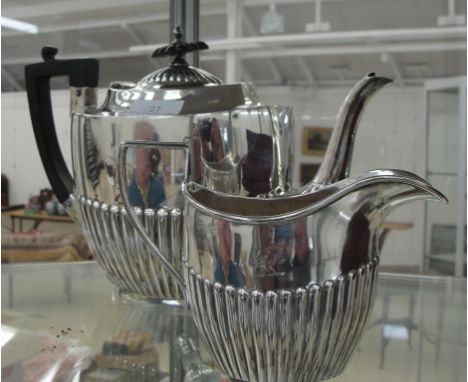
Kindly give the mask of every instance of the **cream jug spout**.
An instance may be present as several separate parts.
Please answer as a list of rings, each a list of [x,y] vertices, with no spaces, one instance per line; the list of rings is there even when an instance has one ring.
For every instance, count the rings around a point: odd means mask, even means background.
[[[333,207],[334,211],[339,211],[339,217],[323,215],[325,220],[338,226],[340,246],[335,248],[340,254],[340,262],[336,264],[338,270],[343,273],[347,273],[369,262],[374,255],[379,253],[381,244],[380,237],[382,224],[390,213],[401,205],[420,200],[436,200],[445,203],[449,202],[446,197],[423,179],[411,173],[400,170],[374,170],[366,173],[369,178],[365,181],[368,185],[360,188],[355,192],[339,200]],[[360,180],[354,181],[354,187],[359,187]],[[334,245],[330,242],[327,251]]]
[[[322,185],[330,184],[348,177],[350,168],[355,135],[362,112],[367,103],[373,94],[385,85],[393,81],[387,78],[377,76],[373,73],[370,73],[357,83],[351,90],[346,97],[339,111],[333,132],[325,154],[324,159],[312,183],[312,188],[316,188]]]

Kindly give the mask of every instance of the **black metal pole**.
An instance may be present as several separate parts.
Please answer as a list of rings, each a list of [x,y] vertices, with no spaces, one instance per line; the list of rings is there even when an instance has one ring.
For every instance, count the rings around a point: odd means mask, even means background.
[[[170,42],[174,38],[173,33],[174,29],[176,25],[180,25],[185,31],[185,6],[186,0],[170,0],[170,23],[169,28],[170,26],[169,34]]]

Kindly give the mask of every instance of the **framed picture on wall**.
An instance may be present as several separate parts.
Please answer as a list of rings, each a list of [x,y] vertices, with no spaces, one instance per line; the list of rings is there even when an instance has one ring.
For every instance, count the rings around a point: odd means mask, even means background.
[[[300,167],[300,186],[304,185],[312,180],[316,174],[320,166],[320,163],[314,163],[312,164],[301,164]]]
[[[322,156],[324,155],[329,141],[333,130],[332,128],[320,127],[304,127],[303,132],[303,154],[307,155]]]

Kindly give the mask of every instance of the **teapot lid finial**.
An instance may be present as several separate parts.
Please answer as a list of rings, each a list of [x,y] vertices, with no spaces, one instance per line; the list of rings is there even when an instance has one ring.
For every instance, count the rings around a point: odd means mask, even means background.
[[[141,80],[139,86],[146,88],[182,88],[195,87],[213,84],[217,85],[223,83],[220,79],[213,75],[201,69],[189,65],[184,58],[185,54],[196,51],[209,49],[208,45],[203,41],[193,42],[186,42],[183,38],[183,30],[178,24],[173,31],[175,39],[170,44],[157,49],[152,53],[152,57],[163,57],[170,56],[175,57],[169,66],[158,70],[152,73]]]
[[[156,57],[175,56],[175,59],[183,59],[184,54],[196,51],[209,49],[208,45],[205,42],[201,41],[189,43],[183,40],[183,31],[180,25],[176,25],[173,32],[175,40],[168,45],[162,47],[157,49],[152,53],[152,57]]]

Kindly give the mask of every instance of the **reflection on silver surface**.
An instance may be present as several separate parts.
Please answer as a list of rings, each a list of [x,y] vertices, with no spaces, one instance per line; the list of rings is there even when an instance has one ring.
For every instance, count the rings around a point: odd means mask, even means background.
[[[188,293],[187,298],[192,310],[197,327],[214,360],[231,377],[245,381],[316,381],[328,379],[341,373],[359,340],[372,304],[377,271],[377,258],[373,261],[353,272],[321,284],[310,284],[305,288],[262,292],[245,290],[210,282],[192,269],[187,267],[186,276]]]
[[[272,191],[281,193],[289,189],[292,164],[292,117],[290,107],[244,107],[231,111],[195,116],[182,116],[169,119],[165,117],[135,117],[117,118],[109,116],[74,115],[72,138],[74,171],[76,179],[76,189],[72,199],[80,201],[80,208],[87,209],[77,216],[85,231],[96,256],[114,282],[134,293],[153,298],[177,298],[168,288],[171,283],[156,259],[144,260],[149,256],[139,244],[135,244],[133,229],[121,220],[122,205],[116,166],[117,160],[118,142],[127,139],[164,142],[169,140],[183,142],[191,136],[191,168],[187,171],[201,184],[211,189],[237,195],[256,195]],[[129,179],[127,186],[132,206],[156,211],[166,207],[183,209],[184,202],[181,195],[180,184],[186,175],[185,156],[177,156],[172,151],[154,148],[138,148],[128,155],[125,166]],[[161,238],[169,245],[181,245],[182,237],[172,239],[161,231]],[[143,264],[148,260],[152,264],[145,270]],[[124,241],[121,235],[128,235],[128,239]]]
[[[236,157],[228,157],[218,119],[213,118],[198,125],[191,145],[144,142],[122,143],[119,157],[119,183],[129,220],[140,237],[178,282],[192,311],[197,326],[213,358],[228,375],[238,380],[259,381],[320,381],[340,374],[361,335],[372,301],[379,246],[379,227],[390,212],[404,203],[427,199],[446,201],[445,197],[422,179],[413,174],[399,170],[374,170],[353,178],[342,179],[348,174],[350,152],[337,163],[338,173],[330,166],[324,168],[325,177],[320,185],[313,183],[300,190],[267,189],[265,180],[272,162],[268,149],[268,137],[254,135],[256,147],[252,152],[259,167],[252,183],[241,182],[250,196],[279,194],[272,198],[247,198],[228,186],[236,185]],[[173,147],[173,151],[201,152],[201,160],[190,170],[191,182],[184,181],[182,188],[185,204],[184,283],[180,278],[180,270],[171,266],[164,247],[151,238],[133,208],[126,167],[128,149],[147,150]],[[352,148],[352,130],[366,99],[360,99],[350,123],[344,123],[340,135],[347,143],[331,148],[336,151]],[[293,346],[310,334],[310,352]],[[217,178],[208,171],[223,172],[226,176]],[[215,167],[226,158],[230,158],[220,167]],[[360,84],[359,94],[367,88]],[[372,79],[365,79],[364,84],[372,83]],[[370,93],[381,85],[375,85]],[[202,172],[203,165],[209,169]]]
[[[262,195],[274,196],[297,193],[301,190],[291,190],[293,159],[292,155],[294,118],[291,107],[281,106],[263,106],[259,104],[253,88],[247,84],[215,85],[178,89],[153,87],[148,81],[151,75],[137,84],[113,83],[102,106],[96,110],[94,98],[90,97],[87,108],[82,107],[74,88],[72,93],[77,105],[72,116],[72,147],[73,167],[76,185],[72,199],[94,201],[102,207],[92,209],[87,203],[81,204],[91,211],[79,215],[84,219],[79,219],[92,243],[96,256],[113,281],[134,293],[153,298],[173,298],[165,294],[169,289],[160,287],[169,283],[165,272],[152,263],[150,270],[134,269],[135,264],[141,264],[144,249],[135,244],[133,229],[120,222],[121,194],[118,183],[117,160],[119,142],[133,140],[157,142],[190,142],[190,169],[184,170],[184,159],[177,158],[170,152],[141,148],[128,157],[125,166],[130,180],[128,184],[132,207],[156,210],[167,207],[183,210],[184,204],[180,188],[181,180],[189,174],[192,180],[209,189],[233,195],[252,197]],[[371,95],[389,80],[369,74],[353,88],[340,111],[332,145],[335,152],[328,153],[327,158],[339,157],[339,174],[347,173],[350,163],[354,134],[360,114]],[[173,235],[166,240],[168,246],[181,244],[182,240]],[[294,229],[305,232],[310,223],[305,220]],[[303,242],[298,250],[306,257],[307,243]],[[333,168],[329,159],[323,171],[328,174]],[[116,241],[111,243],[96,234],[95,229],[105,234],[104,238]],[[128,243],[117,235],[128,233]],[[153,286],[147,285],[154,277]]]
[[[98,262],[105,271],[110,280],[117,286],[128,292],[149,298],[182,299],[182,294],[176,283],[167,273],[157,258],[151,254],[138,238],[127,217],[125,209],[116,205],[110,205],[82,197],[78,199],[73,199],[74,208],[79,211],[80,219],[83,223],[84,231],[88,241]],[[154,241],[160,245],[168,255],[173,266],[177,269],[181,269],[181,245],[176,241],[170,241],[174,244],[168,247],[166,233],[169,225],[171,225],[171,231],[178,236],[181,229],[181,215],[167,213],[165,209],[158,210],[148,209],[142,210],[137,207],[136,211]]]
[[[444,196],[419,177],[405,171],[391,170],[374,170],[306,194],[265,199],[236,197],[214,192],[189,183],[183,190],[187,205],[185,212],[186,240],[186,258],[192,268],[204,278],[222,284],[262,291],[305,287],[311,282],[321,283],[369,263],[378,249],[379,227],[389,213],[402,204],[417,200],[431,199],[445,200]]]
[[[193,182],[184,182],[182,188],[185,201],[184,216],[185,237],[184,272],[185,282],[179,281],[198,328],[213,357],[222,370],[237,380],[256,381],[318,381],[338,375],[343,369],[359,338],[371,305],[379,246],[379,226],[393,209],[410,201],[432,199],[446,201],[445,197],[422,179],[413,174],[399,170],[375,170],[302,194],[278,196],[274,198],[247,198],[214,191]],[[122,196],[131,223],[143,241],[177,279],[178,270],[171,266],[164,250],[150,237],[133,210],[126,185],[128,181],[124,168],[129,148],[172,147],[174,151],[188,150],[184,145],[156,144],[148,142],[122,143],[119,159]],[[301,355],[303,348],[292,349],[307,334],[312,335],[312,350]],[[359,329],[351,330],[349,326],[354,323]]]

